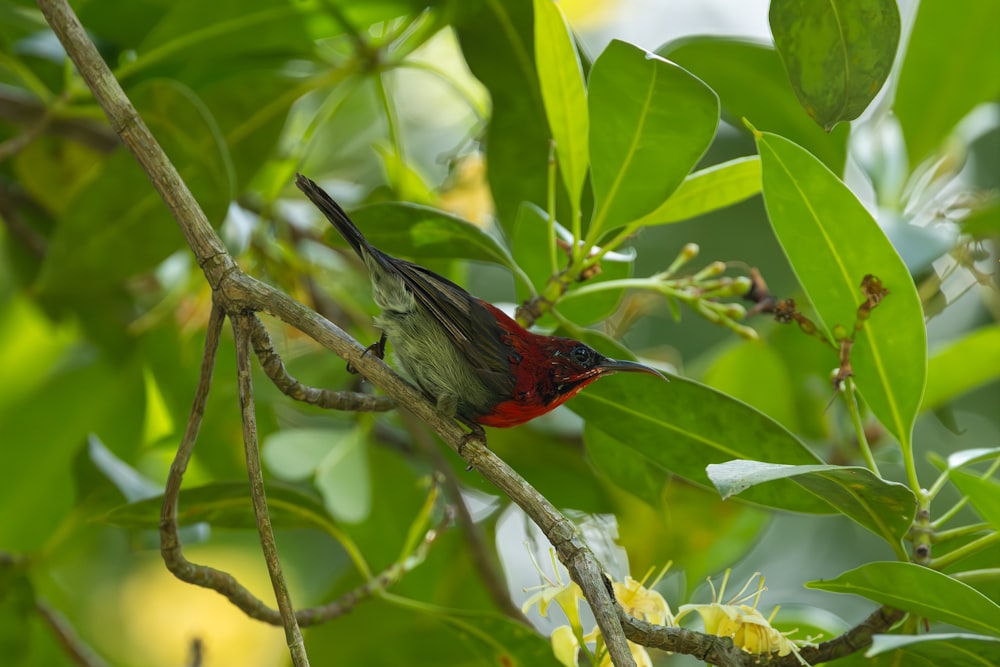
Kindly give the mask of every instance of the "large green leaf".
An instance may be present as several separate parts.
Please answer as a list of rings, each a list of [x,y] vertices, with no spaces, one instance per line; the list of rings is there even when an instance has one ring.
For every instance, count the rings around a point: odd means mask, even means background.
[[[718,465],[708,465],[707,474],[724,499],[760,484],[772,483],[777,480],[791,479],[827,502],[834,508],[890,543],[898,543],[910,529],[916,509],[916,499],[912,491],[904,485],[882,479],[866,468],[829,465],[805,465],[795,466],[763,463],[758,461],[737,460]]]
[[[673,41],[659,48],[656,52],[679,64],[709,84],[719,95],[727,118],[736,127],[742,129],[741,118],[747,118],[757,129],[775,132],[791,139],[818,157],[835,173],[842,173],[846,158],[849,127],[845,125],[827,133],[805,114],[790,87],[779,54],[770,45],[738,39],[700,36]]]
[[[927,389],[922,402],[922,410],[933,410],[975,388],[1000,377],[1000,325],[993,325],[978,329],[951,343],[931,356],[928,362],[928,374]]]
[[[895,635],[877,634],[872,639],[872,645],[865,654],[868,658],[900,650],[909,664],[914,656],[927,660],[932,664],[953,667],[1000,667],[1000,639],[981,635],[954,633],[941,634],[909,635]]]
[[[1000,485],[994,479],[984,478],[956,468],[949,470],[948,474],[950,479],[968,500],[984,520],[990,523],[994,530],[1000,530]]]
[[[631,44],[616,40],[611,42],[596,60],[590,73],[589,86],[591,175],[595,200],[595,211],[590,234],[593,239],[606,230],[638,220],[656,210],[674,192],[701,157],[714,136],[719,118],[719,101],[714,92],[698,79],[674,64]]]
[[[371,243],[386,253],[420,259],[463,259],[493,262],[509,268],[515,265],[507,250],[495,238],[470,222],[441,210],[414,204],[389,202],[373,204],[351,211],[350,216]],[[325,236],[343,246],[343,241],[331,227]]]
[[[584,440],[587,456],[590,462],[617,486],[641,499],[654,508],[660,508],[663,490],[670,478],[670,474],[644,456],[621,445],[620,440],[591,425],[586,425],[584,431]]]
[[[775,43],[781,55],[794,91],[808,114],[828,132],[839,122],[853,120],[862,113],[884,84],[891,70],[900,35],[900,16],[895,0],[773,0],[770,5],[769,20]]]
[[[873,562],[843,573],[834,579],[808,582],[807,587],[834,592],[855,594],[920,616],[994,636],[1000,633],[1000,606],[974,589],[946,575],[916,564],[900,562]]]
[[[256,530],[257,526],[247,482],[215,482],[207,485],[182,490],[179,497],[178,520],[179,525],[189,525],[200,522],[207,522],[218,528]],[[329,533],[334,522],[321,503],[293,486],[270,480],[267,487],[267,500],[272,523],[276,529],[313,528]],[[104,515],[103,520],[114,525],[131,529],[154,529],[158,526],[163,499],[161,495],[152,498],[119,506]]]
[[[537,71],[549,126],[555,145],[558,168],[573,204],[580,204],[588,167],[588,110],[582,68],[569,28],[559,6],[552,0],[534,0],[534,42]]]
[[[959,6],[939,0],[920,2],[899,77],[894,108],[902,129],[911,162],[917,163],[942,144],[956,124],[978,104],[996,99],[1000,92],[1000,60],[996,53],[996,45],[1000,39],[1000,4],[994,0],[968,0]],[[942,46],[946,46],[947,56],[943,57]]]
[[[747,405],[688,379],[673,376],[669,383],[653,378],[628,374],[601,379],[567,404],[585,419],[589,427],[597,428],[618,442],[622,448],[638,454],[651,463],[705,486],[711,485],[705,469],[708,465],[738,458],[790,464],[813,465],[821,462],[796,437],[779,424]],[[750,490],[744,497],[752,502],[794,511],[830,514],[831,508],[826,502],[788,479]]]
[[[843,182],[810,153],[785,138],[769,133],[756,133],[762,165],[764,199],[772,227],[799,280],[819,316],[819,325],[828,332],[838,325],[850,331],[854,328],[858,306],[864,301],[859,286],[868,273],[877,276],[889,293],[855,336],[851,362],[860,391],[876,416],[904,446],[909,446],[913,424],[918,413],[926,379],[926,334],[920,300],[906,267],[874,219]]]
[[[735,159],[698,170],[687,176],[677,189],[662,205],[642,219],[642,225],[663,224],[685,220],[721,209],[740,202],[759,193],[761,188],[759,156],[749,156]]]
[[[488,177],[499,220],[505,229],[511,229],[521,202],[528,201],[540,204],[546,201],[546,192],[550,136],[534,60],[532,0],[487,0],[483,2],[458,4],[460,13],[455,26],[462,50],[471,71],[489,89],[492,109],[486,139]]]

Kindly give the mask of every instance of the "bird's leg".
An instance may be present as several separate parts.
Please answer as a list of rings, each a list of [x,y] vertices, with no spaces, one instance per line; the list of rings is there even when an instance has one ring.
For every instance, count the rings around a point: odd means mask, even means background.
[[[362,357],[371,352],[380,360],[384,359],[387,337],[384,331],[380,336],[379,340],[367,347],[362,355]],[[352,374],[356,374],[359,372],[348,362],[347,367],[347,371]]]
[[[457,453],[464,458],[464,449],[472,441],[477,440],[486,447],[487,441],[486,434],[484,429],[480,424],[460,416],[457,418],[471,430],[462,436],[458,444]],[[472,469],[471,464],[466,470],[468,471]]]

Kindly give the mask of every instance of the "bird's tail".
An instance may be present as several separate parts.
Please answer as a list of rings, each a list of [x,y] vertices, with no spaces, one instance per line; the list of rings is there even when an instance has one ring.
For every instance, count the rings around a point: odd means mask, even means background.
[[[301,174],[296,175],[296,185],[326,217],[329,221],[360,256],[364,257],[363,249],[371,255],[372,247],[337,202],[312,180]]]

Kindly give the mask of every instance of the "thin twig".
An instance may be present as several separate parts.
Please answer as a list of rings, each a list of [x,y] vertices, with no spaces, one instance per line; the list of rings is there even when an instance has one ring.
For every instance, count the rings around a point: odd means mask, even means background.
[[[252,328],[250,321],[257,318],[253,313],[241,313],[230,317],[233,328],[236,346],[238,390],[241,409],[244,445],[251,495],[260,541],[281,616],[287,643],[295,667],[307,667],[309,663],[301,631],[297,622],[278,553],[266,499],[266,494],[260,458],[252,378],[250,337]]]
[[[279,390],[293,399],[323,408],[347,411],[380,412],[395,408],[395,401],[386,396],[377,396],[358,392],[336,391],[311,387],[303,384],[289,374],[280,357],[274,350],[268,333],[262,322],[255,315],[250,317],[251,337],[254,351],[265,373]]]
[[[37,597],[35,603],[36,611],[56,638],[59,644],[74,663],[80,667],[107,667],[107,663],[92,650],[78,635],[62,614]]]

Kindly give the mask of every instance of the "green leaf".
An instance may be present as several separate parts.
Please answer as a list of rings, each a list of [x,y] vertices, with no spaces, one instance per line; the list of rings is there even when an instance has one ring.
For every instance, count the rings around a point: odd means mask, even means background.
[[[789,478],[824,500],[832,507],[891,543],[897,543],[907,534],[916,511],[916,498],[909,488],[901,484],[884,480],[865,468],[828,465],[805,465],[796,466],[762,463],[758,461],[737,460],[718,465],[708,465],[707,474],[724,499],[740,493],[751,487]]]
[[[663,490],[670,477],[668,473],[645,457],[622,446],[619,440],[610,436],[600,429],[587,425],[584,430],[584,442],[588,459],[594,467],[600,471],[618,487],[639,498],[654,508],[660,508]]]
[[[907,268],[873,218],[847,187],[815,157],[783,137],[767,133],[756,134],[762,164],[764,200],[773,229],[799,281],[819,316],[819,324],[828,334],[837,325],[852,331],[862,297],[859,286],[867,274],[878,276],[889,293],[856,334],[851,357],[856,383],[872,411],[905,448],[910,446],[912,430],[920,405],[926,378],[926,335],[921,304]]]
[[[642,219],[642,225],[654,225],[682,221],[712,212],[738,203],[760,193],[761,187],[760,161],[758,155],[738,158],[699,170],[688,175],[677,189],[662,205]]]
[[[588,109],[582,69],[570,30],[559,6],[551,0],[534,0],[534,41],[536,66],[549,127],[554,140],[558,167],[573,204],[579,205],[588,169]]]
[[[470,657],[476,664],[521,667],[545,666],[556,667],[560,665],[553,652],[551,644],[542,636],[523,624],[496,613],[444,608],[422,603],[419,610],[450,626],[456,638],[463,642],[469,651]],[[391,601],[397,601],[408,607],[410,602],[392,596]]]
[[[492,110],[486,136],[488,177],[499,220],[505,229],[511,229],[522,201],[541,203],[546,201],[550,135],[534,61],[532,0],[491,0],[481,3],[459,3],[460,14],[454,28],[471,72],[489,89]]]
[[[1000,456],[1000,448],[975,448],[977,449],[962,450],[949,454],[947,461],[947,469],[953,469],[960,468],[974,463],[995,458]]]
[[[856,119],[874,98],[886,80],[891,70],[900,35],[900,18],[895,0],[773,0],[770,5],[769,20],[776,46],[782,56],[792,87],[808,114],[828,132],[838,123]]]
[[[371,508],[372,498],[369,467],[367,461],[367,441],[364,428],[357,427],[349,429],[294,428],[277,431],[266,438],[262,447],[262,456],[269,470],[282,479],[293,482],[311,479],[323,498],[325,505],[333,517],[342,522],[357,523],[366,519]]]
[[[909,635],[896,635],[878,634],[873,636],[871,646],[866,653],[868,658],[900,650],[907,661],[914,656],[924,659],[935,665],[946,665],[950,667],[1000,667],[1000,640],[989,636],[956,633]]]
[[[993,479],[981,477],[959,469],[951,469],[948,473],[950,479],[963,495],[967,497],[969,501],[984,520],[990,523],[995,530],[1000,530],[1000,485]]]
[[[36,598],[34,588],[26,572],[6,564],[0,568],[0,652],[4,657],[5,663],[13,666],[30,664],[27,660],[31,653],[30,642],[31,638],[31,621],[36,609]]]
[[[217,528],[256,530],[256,523],[247,482],[218,482],[182,490],[179,497],[178,522],[183,526],[205,521]],[[335,524],[321,503],[292,486],[284,483],[271,481],[267,487],[267,500],[272,523],[276,529],[312,528],[337,535],[329,529]],[[154,529],[158,526],[163,495],[118,507],[104,515],[103,521],[128,529]]]
[[[849,126],[841,126],[827,133],[802,112],[801,106],[791,89],[779,53],[768,44],[730,38],[698,36],[674,41],[659,48],[657,53],[677,63],[710,85],[720,97],[726,117],[736,128],[743,129],[742,118],[747,118],[757,129],[775,132],[791,139],[808,150],[836,173],[842,173],[846,160]]]
[[[719,101],[714,92],[698,79],[674,64],[631,44],[614,39],[596,60],[590,74],[589,86],[591,175],[595,200],[595,210],[590,237],[597,238],[601,233],[644,217],[660,207],[681,183],[703,154],[714,136],[719,118]]]
[[[940,1],[920,3],[901,68],[896,92],[894,110],[899,120],[912,164],[920,162],[943,143],[957,123],[977,105],[997,98],[1000,93],[1000,58],[996,58],[996,45],[1000,37],[1000,4],[994,0],[966,0],[958,12],[954,5]],[[947,57],[942,57],[942,45],[947,45]]]
[[[806,465],[821,463],[796,437],[779,424],[747,405],[688,379],[672,376],[669,383],[651,377],[621,374],[597,381],[566,405],[587,420],[588,427],[598,428],[625,448],[639,454],[653,464],[705,486],[710,485],[705,466],[737,458]],[[791,481],[787,480],[750,490],[744,498],[755,503],[795,511],[815,513],[831,513],[830,505]]]
[[[748,340],[734,344],[714,355],[710,366],[701,378],[704,383],[752,406],[798,434],[799,419],[795,406],[797,393],[788,365],[775,346],[760,340]],[[767,391],[760,391],[761,387],[767,387]]]
[[[493,262],[509,268],[514,268],[514,262],[507,250],[492,236],[468,221],[440,210],[414,204],[391,202],[370,205],[351,211],[350,216],[372,245],[392,255],[398,255],[419,259],[463,259]],[[326,239],[344,246],[344,241],[331,227],[326,234]]]
[[[927,388],[922,403],[921,410],[933,410],[956,398],[982,385],[1000,378],[1000,325],[994,324],[976,330],[949,344],[943,349],[937,351],[929,358]]]
[[[873,562],[843,573],[834,579],[808,582],[806,587],[834,592],[855,594],[920,616],[990,635],[1000,634],[1000,606],[974,589],[946,575],[916,564],[900,562]]]

